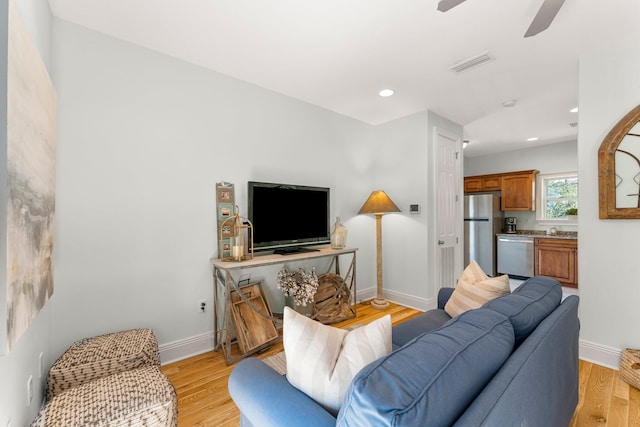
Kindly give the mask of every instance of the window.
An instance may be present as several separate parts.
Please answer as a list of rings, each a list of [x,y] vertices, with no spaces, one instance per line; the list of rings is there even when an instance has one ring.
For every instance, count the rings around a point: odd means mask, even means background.
[[[540,204],[537,208],[536,220],[561,220],[566,221],[565,211],[570,208],[578,208],[578,179],[577,172],[554,174],[539,175],[539,189],[540,193],[538,199]]]

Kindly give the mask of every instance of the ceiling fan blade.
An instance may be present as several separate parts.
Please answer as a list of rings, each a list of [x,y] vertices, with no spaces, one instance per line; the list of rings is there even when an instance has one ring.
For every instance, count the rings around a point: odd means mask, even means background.
[[[545,0],[529,27],[524,36],[525,38],[533,36],[547,29],[554,19],[565,0]]]
[[[445,12],[460,4],[464,2],[466,0],[440,0],[438,4],[438,8],[437,9],[442,12]]]

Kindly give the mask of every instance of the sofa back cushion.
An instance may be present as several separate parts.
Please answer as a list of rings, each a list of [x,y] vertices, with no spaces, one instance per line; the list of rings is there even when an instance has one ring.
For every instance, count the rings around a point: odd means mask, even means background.
[[[441,327],[452,318],[442,309],[432,309],[403,322],[393,327],[392,332],[392,343],[394,349],[401,347],[418,336]]]
[[[337,420],[337,426],[361,426],[366,418],[366,426],[451,426],[500,368],[513,349],[514,335],[512,325],[505,316],[494,311],[481,308],[461,314],[440,328],[416,338],[394,352],[371,363],[357,374],[348,390]]]
[[[483,306],[506,315],[513,325],[517,345],[524,341],[543,319],[547,317],[560,304],[562,297],[561,285],[556,280],[543,276],[535,276],[524,282],[510,294],[493,300]]]

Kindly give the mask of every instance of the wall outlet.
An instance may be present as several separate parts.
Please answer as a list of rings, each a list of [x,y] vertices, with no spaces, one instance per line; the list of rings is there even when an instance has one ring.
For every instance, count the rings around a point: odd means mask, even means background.
[[[40,352],[39,357],[39,379],[42,378],[42,377],[44,373],[44,353],[42,352]]]
[[[198,303],[198,308],[200,312],[204,314],[205,313],[207,308],[207,304],[206,299],[200,299]]]
[[[27,406],[31,406],[31,405],[33,398],[33,377],[34,376],[30,375],[27,381]]]

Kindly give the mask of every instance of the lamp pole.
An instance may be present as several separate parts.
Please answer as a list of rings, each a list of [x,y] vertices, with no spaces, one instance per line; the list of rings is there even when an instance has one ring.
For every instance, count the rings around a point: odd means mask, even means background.
[[[382,267],[382,219],[383,213],[375,213],[376,221],[376,246],[377,268],[377,296],[371,303],[371,307],[379,309],[385,309],[389,307],[389,303],[383,297]]]

